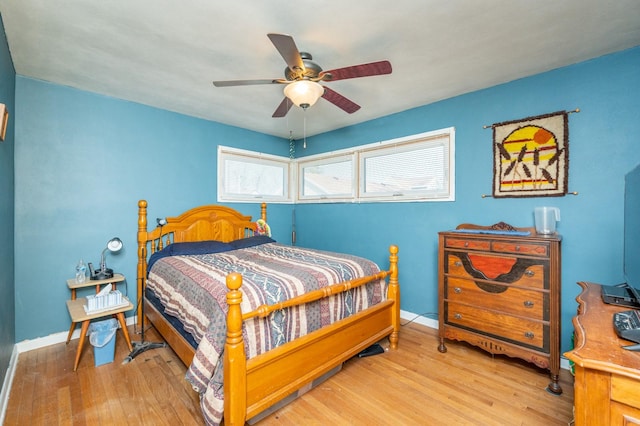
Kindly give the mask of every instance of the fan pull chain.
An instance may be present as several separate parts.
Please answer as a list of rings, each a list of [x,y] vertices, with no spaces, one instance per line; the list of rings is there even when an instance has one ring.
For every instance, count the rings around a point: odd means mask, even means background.
[[[303,149],[306,149],[306,108],[303,108],[303,133],[304,137],[303,142]]]
[[[289,143],[289,151],[290,159],[294,159],[295,157],[295,142],[292,135],[292,130],[290,130]]]

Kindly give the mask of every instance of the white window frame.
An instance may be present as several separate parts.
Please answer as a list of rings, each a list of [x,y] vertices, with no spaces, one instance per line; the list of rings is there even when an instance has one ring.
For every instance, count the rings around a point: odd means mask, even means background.
[[[217,198],[218,202],[257,202],[282,203],[293,203],[293,192],[291,189],[295,180],[295,170],[289,158],[218,145],[217,172]],[[255,165],[258,167],[263,166],[276,167],[282,169],[282,174],[283,178],[281,184],[278,190],[282,195],[269,195],[256,193],[252,194],[242,193],[234,193],[228,192],[226,181],[226,163],[228,160]]]
[[[348,202],[428,202],[455,201],[455,127],[442,129],[350,148],[297,159],[298,185],[296,203],[325,203]],[[366,194],[365,189],[365,171],[364,162],[369,158],[390,153],[415,150],[442,144],[446,147],[443,168],[446,182],[445,187],[442,191],[424,190],[413,190],[397,192]],[[313,196],[304,196],[301,190],[304,186],[304,168],[314,165],[328,164],[351,156],[353,163],[352,169],[355,173],[353,188],[358,189],[351,197]]]
[[[320,201],[341,202],[350,202],[356,197],[357,191],[357,162],[354,153],[349,153],[342,154],[324,154],[319,157],[321,158],[311,157],[296,160],[298,175],[297,196],[295,201],[302,202],[316,202]],[[349,193],[320,195],[312,195],[304,194],[305,182],[305,169],[319,166],[323,166],[343,162],[351,162],[351,190]]]
[[[218,192],[217,196],[218,202],[256,202],[285,203],[328,203],[351,202],[435,202],[455,200],[455,128],[450,127],[442,129],[394,139],[296,159],[223,146],[218,146]],[[434,146],[434,144],[442,144],[445,148],[444,164],[442,165],[446,183],[442,191],[416,189],[397,192],[366,194],[365,189],[365,161],[371,157]],[[225,188],[226,160],[232,160],[251,164],[278,167],[283,170],[282,178],[281,196],[258,194],[229,194]],[[304,187],[304,168],[325,165],[347,160],[352,162],[353,181],[351,194],[305,195],[301,192]]]
[[[453,156],[451,152],[453,147],[454,128],[449,128],[444,132],[440,131],[424,133],[382,142],[376,145],[361,149],[358,152],[360,175],[359,173],[358,197],[360,201],[370,200],[375,201],[453,201],[455,196],[453,189]],[[372,158],[432,148],[443,147],[444,151],[442,169],[437,171],[444,176],[444,188],[437,190],[425,188],[417,188],[411,189],[370,192],[366,191],[367,178],[366,161]]]

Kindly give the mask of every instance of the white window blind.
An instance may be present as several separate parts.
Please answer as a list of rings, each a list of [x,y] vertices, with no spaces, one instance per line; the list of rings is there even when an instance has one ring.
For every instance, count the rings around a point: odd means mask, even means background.
[[[313,199],[338,199],[352,198],[354,194],[355,171],[352,156],[340,156],[336,157],[327,157],[316,161],[306,162],[299,162],[299,171],[298,198],[310,200]]]
[[[363,202],[408,201],[451,201],[455,199],[455,128],[438,130],[293,160],[288,158],[220,146],[218,150],[218,201],[261,201],[289,203]]]
[[[290,162],[288,158],[274,156],[220,146],[218,150],[218,201],[250,201],[291,202],[289,187],[290,171]]]
[[[418,139],[387,147],[363,151],[360,156],[361,179],[359,197],[364,198],[393,198],[398,199],[449,198],[449,135],[444,135],[431,138]]]

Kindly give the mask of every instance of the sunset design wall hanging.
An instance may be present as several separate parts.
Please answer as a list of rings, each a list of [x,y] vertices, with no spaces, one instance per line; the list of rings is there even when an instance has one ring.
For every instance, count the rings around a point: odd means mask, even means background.
[[[514,197],[561,196],[567,194],[568,182],[568,113],[563,111],[529,118],[492,125],[493,129],[494,166],[493,181],[493,197],[499,198]]]

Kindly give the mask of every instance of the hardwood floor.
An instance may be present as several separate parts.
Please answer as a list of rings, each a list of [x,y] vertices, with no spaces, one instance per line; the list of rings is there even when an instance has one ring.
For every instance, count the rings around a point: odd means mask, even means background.
[[[454,425],[567,425],[572,421],[573,391],[573,378],[568,371],[562,369],[560,383],[565,393],[555,397],[544,390],[549,381],[547,373],[519,360],[491,355],[464,343],[448,342],[448,352],[444,354],[437,352],[437,331],[416,323],[402,327],[399,350],[366,358],[354,358],[345,363],[341,372],[259,422],[259,426],[282,425]],[[186,368],[169,348],[155,349],[142,354],[129,364],[120,364],[128,353],[122,334],[117,333],[115,363],[94,367],[93,352],[89,344],[85,347],[77,373],[72,371],[78,340],[20,354],[5,418],[5,425],[198,425],[203,423],[197,395],[183,378]],[[153,329],[146,334],[147,340],[159,340]],[[130,330],[133,340],[139,338]]]

